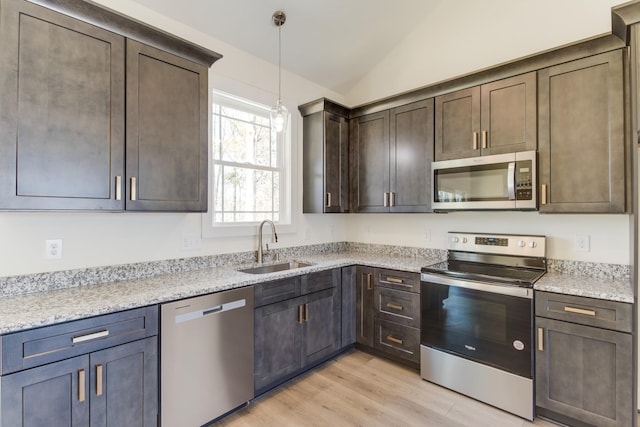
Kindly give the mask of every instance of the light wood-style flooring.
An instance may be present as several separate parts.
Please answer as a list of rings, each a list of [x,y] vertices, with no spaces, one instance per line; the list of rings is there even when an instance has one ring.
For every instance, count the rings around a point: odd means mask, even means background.
[[[417,372],[381,358],[355,350],[341,356],[265,395],[244,408],[215,423],[215,427],[263,426],[267,427],[306,426],[364,426],[368,427],[411,426],[463,427],[522,427],[537,426],[551,427],[556,425],[540,419],[531,422],[423,380]]]

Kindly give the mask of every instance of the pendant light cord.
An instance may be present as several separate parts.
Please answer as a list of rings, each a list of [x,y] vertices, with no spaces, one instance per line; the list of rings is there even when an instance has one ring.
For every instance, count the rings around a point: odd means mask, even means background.
[[[281,32],[282,24],[278,26],[278,36],[279,54],[278,75],[278,81],[279,86],[278,99],[281,104],[281,97]]]

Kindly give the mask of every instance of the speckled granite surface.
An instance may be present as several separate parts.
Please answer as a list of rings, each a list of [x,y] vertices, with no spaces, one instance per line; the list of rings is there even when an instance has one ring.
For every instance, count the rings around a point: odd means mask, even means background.
[[[253,275],[236,271],[254,265],[255,252],[248,252],[67,271],[0,278],[0,334],[185,298],[254,284],[286,277],[354,264],[420,273],[421,267],[443,260],[447,256],[444,250],[339,242],[273,250],[268,253],[266,259],[297,260],[313,263],[311,267],[260,275]],[[626,302],[634,302],[629,266],[549,260],[549,273],[536,283],[535,289]]]
[[[193,271],[173,273],[144,278],[118,281],[87,286],[78,286],[0,297],[0,334],[6,333],[128,309],[200,295],[306,273],[356,264],[415,272],[419,272],[422,266],[439,261],[442,258],[403,257],[355,252],[344,252],[324,253],[320,251],[302,254],[298,249],[299,256],[293,256],[296,260],[312,262],[312,266],[294,270],[258,275],[253,275],[236,271],[240,268],[251,267],[252,263],[234,264],[231,260],[227,266],[212,267]]]

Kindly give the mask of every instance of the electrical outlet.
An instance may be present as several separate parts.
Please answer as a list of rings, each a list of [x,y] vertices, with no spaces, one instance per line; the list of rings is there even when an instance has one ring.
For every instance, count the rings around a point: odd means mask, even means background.
[[[202,238],[198,235],[183,235],[181,245],[183,250],[188,251],[193,251],[201,249],[202,243]]]
[[[62,254],[63,244],[62,239],[53,239],[45,241],[45,259],[62,259]]]
[[[590,248],[590,240],[589,235],[577,235],[575,236],[574,245],[574,249],[577,251],[585,252],[589,252]]]

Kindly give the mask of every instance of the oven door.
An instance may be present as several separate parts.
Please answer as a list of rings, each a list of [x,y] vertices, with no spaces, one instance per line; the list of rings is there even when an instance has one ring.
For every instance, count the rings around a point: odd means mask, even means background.
[[[533,308],[533,289],[497,285],[453,279],[432,274],[423,274],[421,285],[421,344],[504,370],[526,378],[532,378],[533,370],[532,332]]]

